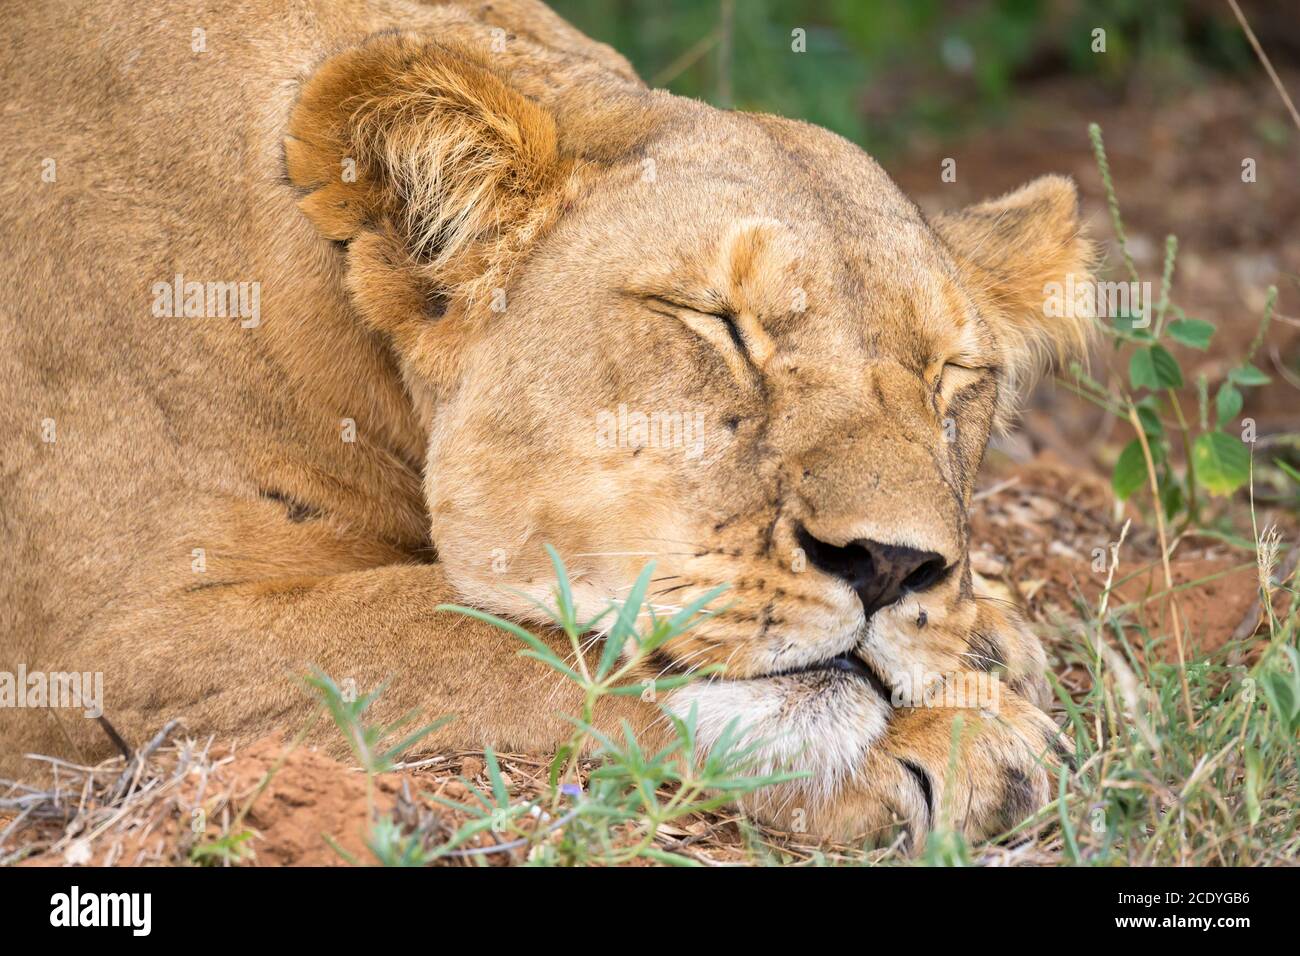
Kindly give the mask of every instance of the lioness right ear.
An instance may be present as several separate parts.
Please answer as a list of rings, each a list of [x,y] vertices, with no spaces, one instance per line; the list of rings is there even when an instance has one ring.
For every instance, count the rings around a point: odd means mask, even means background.
[[[368,232],[367,242],[351,244],[348,281],[354,297],[366,295],[356,280],[358,272],[374,277],[390,268],[426,286],[411,293],[414,300],[434,295],[475,298],[494,284],[494,275],[551,220],[561,203],[572,165],[558,155],[556,124],[550,113],[515,90],[476,53],[411,36],[383,35],[327,60],[306,84],[292,114],[284,151],[291,182],[311,192],[298,204],[326,238],[349,242]],[[398,276],[394,275],[375,292],[391,305]],[[383,314],[358,302],[371,320],[383,325]]]
[[[1018,397],[1053,356],[1062,361],[1086,354],[1095,327],[1090,313],[1072,309],[1055,316],[1047,307],[1050,289],[1075,282],[1087,284],[1096,252],[1084,234],[1079,218],[1077,189],[1067,177],[1043,176],[1006,195],[933,218],[933,225],[949,246],[969,284],[983,300],[985,316],[995,334],[1005,376],[999,387],[998,428],[1008,427]]]

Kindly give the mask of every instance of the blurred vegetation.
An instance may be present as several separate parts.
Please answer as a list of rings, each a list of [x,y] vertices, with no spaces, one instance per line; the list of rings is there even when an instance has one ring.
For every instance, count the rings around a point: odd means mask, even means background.
[[[1209,71],[1240,71],[1252,63],[1252,54],[1227,5],[1213,0],[550,0],[553,8],[585,32],[618,48],[649,83],[723,106],[779,113],[828,127],[876,152],[889,152],[917,133],[953,134],[966,124],[995,121],[1043,79],[1079,74],[1118,94],[1138,79],[1166,92],[1200,80]],[[1105,54],[1093,53],[1094,29],[1105,29]],[[792,52],[796,29],[804,31],[806,53]]]

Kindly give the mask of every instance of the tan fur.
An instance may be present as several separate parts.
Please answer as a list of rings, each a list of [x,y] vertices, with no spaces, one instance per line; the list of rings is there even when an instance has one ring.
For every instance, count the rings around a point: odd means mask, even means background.
[[[677,711],[695,705],[706,745],[733,716],[774,740],[765,761],[810,769],[812,777],[751,801],[761,818],[847,837],[902,823],[918,839],[933,822],[918,773],[972,837],[992,833],[1046,794],[1055,730],[1041,711],[1043,651],[1022,626],[970,591],[966,510],[989,432],[1045,349],[1077,350],[1085,326],[1042,318],[1042,285],[1087,267],[1071,183],[1055,177],[931,225],[862,151],[823,130],[777,117],[727,113],[643,87],[623,60],[529,0],[424,6],[392,0],[230,0],[193,13],[178,0],[145,17],[130,3],[103,3],[80,20],[58,3],[11,10],[4,73],[10,97],[0,218],[10,249],[0,266],[3,582],[0,669],[103,671],[106,715],[132,741],[177,716],[194,732],[242,739],[298,727],[310,707],[295,678],[313,665],[365,689],[389,679],[377,718],[413,709],[458,715],[433,745],[546,750],[563,737],[577,698],[498,630],[434,610],[445,601],[473,604],[541,627],[553,580],[542,544],[566,556],[584,614],[623,596],[646,560],[656,561],[655,604],[669,608],[729,581],[727,609],[668,648],[656,668],[726,664],[726,679],[696,684],[665,702]],[[846,585],[799,563],[797,526],[836,546],[864,537],[937,552],[956,569],[943,584],[864,618],[860,602]],[[998,713],[893,707],[855,677],[770,675],[852,651],[892,686],[903,673],[1001,672],[1007,686]],[[17,773],[25,749],[97,759],[108,745],[93,723],[68,710],[0,711],[0,772]],[[180,273],[195,281],[260,282],[262,321],[153,315],[151,289]],[[603,442],[598,426],[619,408],[703,416],[700,450]],[[665,733],[658,706],[623,697],[599,714],[603,726],[627,718],[653,743]],[[961,755],[949,759],[956,715],[966,728]],[[57,161],[57,180],[40,181],[44,157]],[[193,28],[206,30],[207,51],[192,50]]]

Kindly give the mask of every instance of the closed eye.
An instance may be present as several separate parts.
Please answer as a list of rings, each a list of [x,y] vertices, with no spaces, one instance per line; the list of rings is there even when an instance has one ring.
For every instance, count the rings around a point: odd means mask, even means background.
[[[963,365],[949,362],[945,364],[941,372],[936,389],[940,402],[946,405],[961,391],[980,382],[990,373],[990,369],[982,367]]]
[[[658,295],[649,295],[644,298],[653,311],[679,319],[707,340],[720,344],[718,332],[723,332],[736,350],[745,358],[749,359],[749,350],[743,333],[733,314],[723,309],[714,310],[690,305]]]

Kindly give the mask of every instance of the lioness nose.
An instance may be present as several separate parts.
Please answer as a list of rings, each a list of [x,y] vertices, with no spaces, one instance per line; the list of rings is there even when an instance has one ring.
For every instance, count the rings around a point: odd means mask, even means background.
[[[796,533],[799,544],[815,567],[848,583],[857,593],[868,618],[876,611],[894,603],[906,593],[923,591],[937,584],[947,576],[949,567],[939,553],[864,539],[855,540],[844,546],[837,546],[818,540],[801,526]]]

